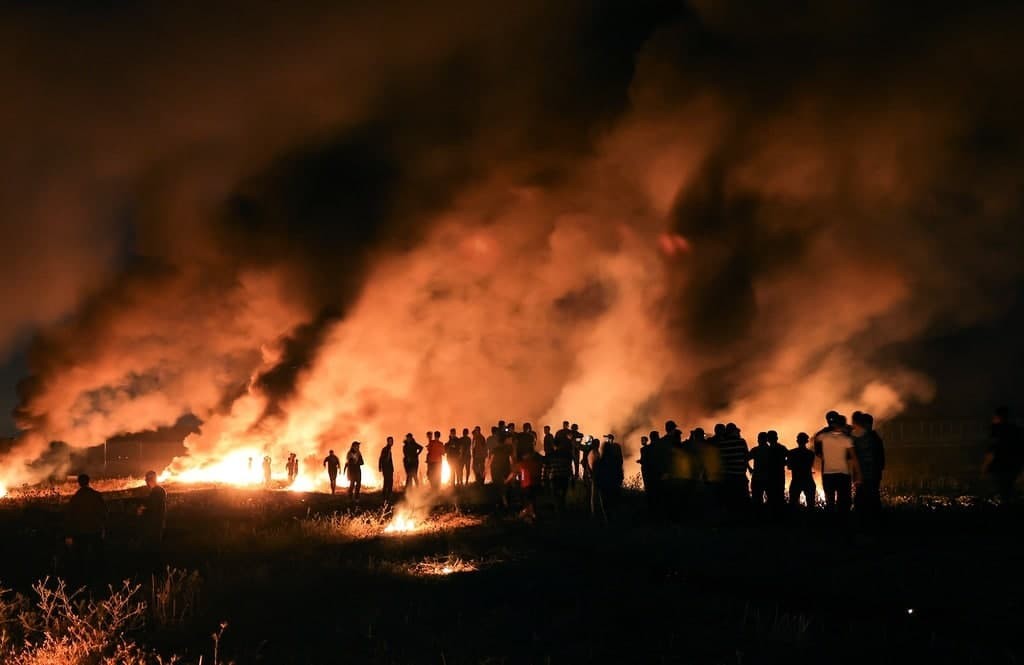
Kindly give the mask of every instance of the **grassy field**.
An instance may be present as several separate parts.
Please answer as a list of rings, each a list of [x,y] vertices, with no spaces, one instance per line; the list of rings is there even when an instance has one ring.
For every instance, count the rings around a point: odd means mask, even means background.
[[[1021,621],[1020,513],[979,500],[924,495],[892,498],[883,523],[869,530],[853,521],[841,527],[818,515],[727,523],[649,521],[641,494],[629,493],[607,527],[589,519],[581,492],[560,517],[542,503],[539,522],[531,525],[498,511],[488,493],[473,489],[435,505],[423,524],[431,528],[408,534],[383,533],[389,519],[375,494],[366,495],[358,507],[342,496],[218,488],[185,491],[171,487],[164,563],[177,570],[171,576],[146,574],[134,540],[133,489],[108,494],[111,512],[105,581],[118,587],[125,578],[141,585],[132,598],[147,605],[116,631],[156,654],[178,655],[183,662],[290,663],[552,663],[585,662],[721,663],[816,662],[873,663],[941,662],[1014,663],[1024,658],[1016,633]],[[0,624],[10,635],[17,633],[12,599],[18,592],[34,603],[33,582],[62,573],[59,497],[43,496],[29,500],[0,502],[0,585],[10,588]]]

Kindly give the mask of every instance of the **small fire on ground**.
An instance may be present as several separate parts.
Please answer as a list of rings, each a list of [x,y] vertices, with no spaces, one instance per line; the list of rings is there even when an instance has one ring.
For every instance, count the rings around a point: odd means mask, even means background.
[[[402,534],[415,532],[420,529],[419,521],[413,518],[412,515],[404,512],[399,512],[393,518],[389,524],[384,528],[383,532],[390,534]]]

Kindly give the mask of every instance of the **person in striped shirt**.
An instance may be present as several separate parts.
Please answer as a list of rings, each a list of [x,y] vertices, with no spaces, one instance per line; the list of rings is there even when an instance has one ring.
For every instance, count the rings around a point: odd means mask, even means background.
[[[740,429],[733,423],[728,423],[723,430],[721,438],[715,437],[720,456],[722,469],[722,478],[723,504],[727,509],[738,512],[744,512],[749,506],[750,499],[747,472],[747,463],[749,452],[749,447],[741,435]]]

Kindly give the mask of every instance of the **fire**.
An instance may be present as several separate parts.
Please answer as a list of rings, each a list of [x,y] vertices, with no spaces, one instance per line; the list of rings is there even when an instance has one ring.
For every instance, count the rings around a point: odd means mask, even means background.
[[[5,497],[8,493],[7,486],[2,483],[0,483],[0,498],[1,498]]]
[[[450,484],[451,480],[451,470],[447,459],[444,459],[442,463],[441,477],[441,481],[442,485],[446,485]]]
[[[397,533],[401,534],[414,532],[419,529],[419,524],[410,514],[404,511],[399,511],[384,530],[384,533]]]
[[[318,482],[307,474],[300,474],[288,488],[288,490],[295,492],[314,492],[318,490]]]
[[[262,462],[264,454],[257,449],[250,449],[244,448],[231,451],[218,460],[178,471],[165,470],[159,479],[163,481],[172,481],[180,483],[208,483],[229,484],[242,486],[259,484],[262,480]]]
[[[160,482],[171,482],[181,484],[226,484],[241,487],[260,487],[264,484],[263,459],[267,454],[263,449],[254,447],[242,447],[230,451],[220,458],[206,461],[194,461],[188,458],[179,458],[159,475]],[[328,477],[323,468],[303,471],[289,485],[283,459],[272,459],[271,480],[276,487],[295,492],[309,492],[328,491]],[[381,484],[377,474],[364,465],[362,475],[362,488],[375,488]],[[343,472],[338,478],[339,490],[348,486],[347,478]]]

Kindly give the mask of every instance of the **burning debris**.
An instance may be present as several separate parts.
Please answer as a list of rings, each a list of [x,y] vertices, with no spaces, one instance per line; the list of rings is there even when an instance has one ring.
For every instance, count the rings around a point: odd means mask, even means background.
[[[481,563],[470,559],[465,559],[451,554],[444,557],[429,557],[407,566],[406,570],[408,574],[416,576],[445,576],[460,573],[477,572],[480,568]]]
[[[384,534],[405,534],[415,532],[419,530],[423,522],[414,518],[408,513],[403,510],[399,510],[383,530]]]

